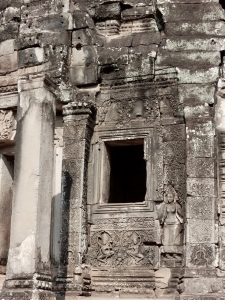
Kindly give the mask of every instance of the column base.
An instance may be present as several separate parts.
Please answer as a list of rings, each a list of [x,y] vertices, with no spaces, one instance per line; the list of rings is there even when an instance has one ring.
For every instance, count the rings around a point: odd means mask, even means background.
[[[191,278],[184,278],[182,284],[180,285],[181,293],[181,294],[174,299],[178,300],[225,300],[224,278],[214,277],[193,277]]]
[[[225,300],[225,296],[224,296],[220,294],[201,295],[194,295],[188,294],[190,295],[181,295],[175,298],[175,300]]]
[[[6,280],[4,283],[2,291],[0,295],[0,300],[54,300],[56,299],[55,294],[52,289],[52,286],[51,277],[47,275],[42,275],[36,274],[32,277],[34,278],[26,279],[14,279]]]
[[[13,289],[9,290],[3,289],[3,290],[0,295],[0,299],[3,300],[56,300],[55,293],[51,291],[47,291],[38,289],[29,290],[31,289],[24,289],[16,288],[18,289]]]

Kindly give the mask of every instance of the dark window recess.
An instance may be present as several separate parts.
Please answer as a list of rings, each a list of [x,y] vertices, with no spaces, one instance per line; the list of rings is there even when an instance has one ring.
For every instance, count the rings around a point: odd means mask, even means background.
[[[107,146],[109,154],[110,160],[110,188],[109,203],[122,203],[141,202],[145,200],[146,188],[146,162],[144,159],[144,148],[142,143],[141,145],[111,146]]]
[[[225,0],[219,0],[219,2],[223,8],[224,10],[225,8]]]

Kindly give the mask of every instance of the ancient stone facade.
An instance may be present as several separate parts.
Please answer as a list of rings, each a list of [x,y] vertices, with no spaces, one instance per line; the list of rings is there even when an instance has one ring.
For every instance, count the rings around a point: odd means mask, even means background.
[[[55,300],[124,298],[194,300],[225,300],[225,81],[224,77],[225,37],[225,2],[216,0],[6,0],[0,2],[0,267],[1,299],[8,300]]]

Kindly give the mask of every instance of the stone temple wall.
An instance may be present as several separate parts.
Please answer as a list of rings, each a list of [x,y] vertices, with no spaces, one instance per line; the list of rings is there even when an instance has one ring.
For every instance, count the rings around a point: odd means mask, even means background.
[[[218,0],[0,0],[0,279],[2,300],[55,300],[124,298],[194,300],[225,300],[225,82],[224,75],[225,39],[225,3]]]

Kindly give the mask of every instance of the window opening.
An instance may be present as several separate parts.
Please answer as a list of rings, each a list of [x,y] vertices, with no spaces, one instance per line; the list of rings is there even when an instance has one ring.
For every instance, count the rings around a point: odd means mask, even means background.
[[[109,191],[109,196],[108,203],[123,203],[142,202],[145,200],[146,188],[146,162],[144,159],[144,142],[142,138],[137,140],[121,141],[108,142],[106,145],[109,159],[110,169],[110,178],[109,182],[110,186]]]
[[[225,0],[219,0],[219,2],[221,5],[224,10],[225,8]]]

